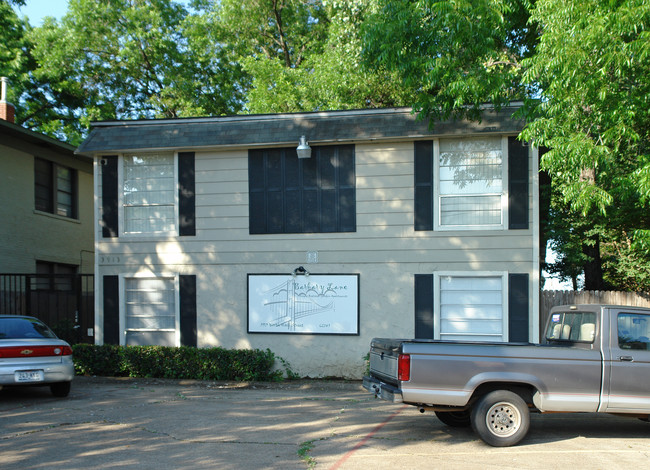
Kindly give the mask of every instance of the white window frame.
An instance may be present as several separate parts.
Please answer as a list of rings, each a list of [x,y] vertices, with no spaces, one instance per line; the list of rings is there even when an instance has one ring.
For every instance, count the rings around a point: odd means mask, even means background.
[[[166,331],[171,332],[171,329],[126,329],[126,314],[127,310],[126,301],[126,286],[127,280],[134,279],[164,279],[168,280],[173,279],[174,283],[174,300],[175,304],[174,309],[175,322],[174,335],[174,346],[179,347],[181,344],[180,319],[180,277],[178,273],[170,273],[166,272],[162,273],[122,273],[118,276],[120,299],[119,311],[120,311],[119,319],[120,345],[125,347],[127,331]]]
[[[434,151],[434,231],[457,231],[461,230],[465,231],[478,230],[505,230],[508,226],[508,136],[503,135],[501,139],[502,163],[502,187],[500,195],[501,201],[501,223],[497,224],[465,225],[449,225],[441,223],[441,198],[445,196],[440,194],[440,139],[434,139],[433,145]],[[442,140],[462,140],[464,137],[451,137]],[[464,139],[480,139],[481,137],[466,137]]]
[[[502,317],[502,334],[498,336],[487,334],[465,334],[462,336],[495,336],[493,341],[500,342],[507,342],[509,337],[508,318],[509,318],[508,305],[509,292],[508,291],[508,271],[443,271],[434,273],[434,339],[449,339],[450,334],[445,334],[446,338],[441,338],[441,281],[449,277],[476,278],[500,278],[502,283],[501,297]],[[466,339],[462,341],[470,341]]]
[[[133,152],[119,155],[118,174],[118,215],[119,237],[156,238],[171,236],[178,236],[180,219],[179,213],[178,152],[173,152],[174,178],[174,230],[170,232],[166,231],[154,232],[127,232],[126,229],[124,182],[125,175],[124,166],[124,160],[126,156],[139,155],[143,156],[150,155],[155,155],[168,154],[171,152]]]

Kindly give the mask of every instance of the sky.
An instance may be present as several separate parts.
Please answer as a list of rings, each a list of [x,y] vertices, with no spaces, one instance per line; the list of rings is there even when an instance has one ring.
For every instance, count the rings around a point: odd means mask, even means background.
[[[31,25],[34,26],[40,26],[44,17],[51,16],[59,19],[67,13],[68,0],[26,0],[26,5],[18,8],[14,7],[20,16],[27,16]]]

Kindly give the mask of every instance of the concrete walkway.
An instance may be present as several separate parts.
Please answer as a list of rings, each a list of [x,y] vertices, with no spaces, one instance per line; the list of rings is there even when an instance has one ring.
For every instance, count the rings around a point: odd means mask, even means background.
[[[616,469],[645,468],[650,460],[650,424],[638,420],[601,415],[533,415],[529,436],[517,447],[496,449],[485,445],[468,429],[455,429],[442,424],[431,414],[421,415],[415,408],[378,402],[356,383],[334,382],[291,382],[284,384],[241,385],[206,382],[77,377],[68,399],[54,399],[47,389],[6,389],[0,393],[0,469],[11,469],[186,469],[418,469],[429,468],[462,469]]]

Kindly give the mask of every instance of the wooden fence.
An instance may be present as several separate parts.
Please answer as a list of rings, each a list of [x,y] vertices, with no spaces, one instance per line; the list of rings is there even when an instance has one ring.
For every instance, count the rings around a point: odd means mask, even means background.
[[[633,306],[650,307],[650,292],[640,293],[613,291],[541,291],[540,296],[540,338],[544,333],[544,329],[549,312],[552,307],[559,305],[584,304],[604,304]]]

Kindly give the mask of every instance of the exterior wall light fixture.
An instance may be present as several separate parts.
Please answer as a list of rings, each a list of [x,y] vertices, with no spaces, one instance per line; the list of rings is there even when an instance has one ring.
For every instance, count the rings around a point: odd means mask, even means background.
[[[311,156],[311,148],[306,140],[306,136],[301,136],[299,140],[299,144],[297,148],[297,155],[299,159],[303,159],[310,158]]]
[[[310,274],[311,273],[302,266],[300,266],[293,270],[291,274],[293,276],[291,277],[296,277],[298,275],[305,275],[307,278]]]

